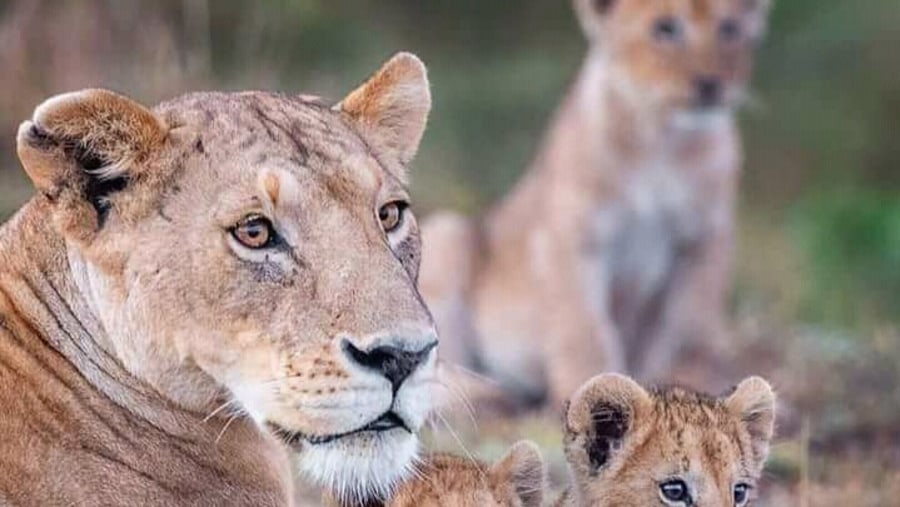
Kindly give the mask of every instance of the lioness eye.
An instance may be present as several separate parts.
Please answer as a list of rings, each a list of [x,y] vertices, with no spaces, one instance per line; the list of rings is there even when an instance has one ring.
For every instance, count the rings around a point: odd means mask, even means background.
[[[275,237],[275,232],[272,224],[270,220],[264,217],[257,215],[252,215],[247,217],[237,224],[231,231],[232,236],[240,243],[248,248],[255,249],[264,248],[271,245]]]
[[[664,17],[657,20],[653,28],[653,35],[659,40],[668,42],[672,42],[680,40],[682,33],[682,26],[679,20],[673,17]]]
[[[378,214],[381,225],[385,232],[389,233],[397,229],[402,222],[404,213],[408,205],[401,201],[395,201],[384,205],[379,209]]]
[[[733,494],[734,502],[735,506],[742,507],[747,501],[749,496],[749,492],[751,488],[748,484],[743,483],[739,483],[734,486]]]
[[[660,484],[660,493],[666,501],[674,503],[681,503],[688,506],[691,502],[690,494],[686,483],[680,479],[673,479]]]

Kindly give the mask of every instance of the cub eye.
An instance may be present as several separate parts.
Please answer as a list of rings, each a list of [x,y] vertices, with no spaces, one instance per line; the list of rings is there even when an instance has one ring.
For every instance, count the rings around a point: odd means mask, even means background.
[[[271,246],[277,236],[270,220],[262,216],[256,215],[252,215],[245,218],[231,229],[231,235],[240,243],[244,246],[251,249],[259,249]]]
[[[377,213],[383,229],[387,234],[395,230],[402,224],[405,212],[408,207],[407,203],[400,201],[393,201],[382,206]]]
[[[739,483],[734,486],[733,495],[734,502],[735,506],[739,507],[744,506],[748,499],[751,487],[750,485],[743,483]]]
[[[719,27],[719,36],[723,41],[730,42],[737,40],[741,35],[741,25],[736,19],[727,19],[722,21]]]
[[[668,502],[677,503],[688,505],[691,503],[691,499],[687,484],[682,479],[673,479],[659,484],[660,492],[664,500]]]
[[[663,17],[656,21],[653,27],[653,35],[659,40],[667,42],[675,42],[681,39],[683,30],[682,25],[679,20],[673,17]]]

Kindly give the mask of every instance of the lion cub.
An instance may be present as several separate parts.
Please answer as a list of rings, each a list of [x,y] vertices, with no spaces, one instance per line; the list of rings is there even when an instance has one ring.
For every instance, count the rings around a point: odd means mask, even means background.
[[[447,454],[436,454],[429,457],[420,467],[420,475],[400,487],[386,507],[426,507],[433,506],[462,507],[538,507],[542,505],[544,489],[547,481],[545,466],[539,449],[531,442],[523,441],[514,445],[505,456],[490,466],[461,457]]]
[[[557,507],[643,507],[655,505],[678,507],[745,507],[750,501],[767,456],[775,420],[775,396],[769,384],[761,378],[753,377],[744,380],[728,395],[716,398],[677,388],[646,390],[629,378],[615,374],[605,374],[592,379],[577,391],[567,408],[565,416],[565,450],[573,484],[558,502]]]
[[[597,371],[631,371],[644,380],[663,377],[687,336],[715,357],[727,329],[724,316],[733,238],[735,196],[743,156],[733,113],[745,99],[756,47],[763,37],[771,0],[575,0],[575,6],[590,46],[579,76],[558,110],[531,168],[507,197],[477,222],[443,213],[423,226],[423,263],[419,285],[443,335],[441,347],[444,359],[478,366],[520,400],[540,400],[548,395],[559,403]]]

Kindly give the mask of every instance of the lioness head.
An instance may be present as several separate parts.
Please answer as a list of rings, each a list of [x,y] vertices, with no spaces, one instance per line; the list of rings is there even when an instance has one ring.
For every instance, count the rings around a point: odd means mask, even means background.
[[[713,112],[737,107],[744,99],[756,48],[763,37],[771,0],[575,0],[575,7],[591,45],[592,56],[608,63],[612,79],[616,86],[642,104],[675,112]]]
[[[226,401],[300,452],[300,466],[310,477],[341,492],[381,495],[406,472],[417,451],[417,432],[430,410],[429,386],[433,373],[437,340],[432,321],[415,288],[421,246],[406,187],[406,167],[418,148],[431,103],[424,65],[413,55],[400,54],[334,108],[310,97],[257,92],[189,94],[150,109],[106,90],[86,90],[54,97],[41,104],[19,130],[17,152],[45,202],[47,213],[66,241],[70,265],[79,288],[98,315],[105,332],[97,339],[133,373],[178,405],[204,416]]]
[[[606,506],[641,507],[656,505],[675,507],[744,507],[750,502],[767,455],[775,417],[775,398],[769,383],[757,377],[744,380],[732,393],[721,398],[714,398],[677,388],[647,391],[629,378],[614,374],[606,374],[594,378],[579,389],[568,406],[565,417],[565,449],[574,485],[571,495],[577,505],[602,507]]]

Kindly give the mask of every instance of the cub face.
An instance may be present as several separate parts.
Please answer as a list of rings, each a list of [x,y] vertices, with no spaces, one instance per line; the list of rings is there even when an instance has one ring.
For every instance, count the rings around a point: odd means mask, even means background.
[[[756,377],[745,380],[728,396],[714,398],[677,388],[648,391],[630,379],[616,374],[606,374],[594,378],[579,389],[567,407],[565,418],[565,450],[574,484],[570,494],[576,505],[602,507],[609,506],[632,507],[662,506],[679,507],[744,507],[751,502],[756,484],[767,456],[775,419],[775,395],[767,382]]]
[[[546,471],[540,451],[533,443],[524,441],[514,445],[506,455],[490,466],[462,457],[439,454],[428,457],[419,467],[419,472],[416,477],[399,487],[395,495],[386,506],[390,507],[437,507],[441,506],[462,507],[541,507],[543,499],[543,492],[546,485]]]
[[[203,416],[230,402],[228,409],[245,414],[299,451],[301,469],[320,484],[339,491],[382,496],[409,470],[417,449],[416,433],[428,414],[437,340],[431,319],[415,288],[421,246],[406,187],[406,168],[422,136],[431,102],[424,65],[413,55],[400,54],[334,108],[312,98],[256,92],[190,94],[150,109],[108,90],[87,90],[55,97],[40,105],[18,133],[19,159],[42,195],[38,201],[64,237],[78,287],[106,331],[96,338],[136,376],[178,404]]]
[[[630,96],[657,109],[678,112],[704,112],[733,109],[742,102],[753,65],[755,51],[763,37],[771,0],[575,0],[576,9],[595,56],[608,62],[614,83],[630,92]]]

